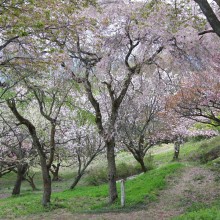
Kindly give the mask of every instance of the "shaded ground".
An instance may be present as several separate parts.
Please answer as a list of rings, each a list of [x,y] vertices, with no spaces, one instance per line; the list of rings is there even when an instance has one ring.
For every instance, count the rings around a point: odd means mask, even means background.
[[[93,214],[79,214],[66,212],[66,210],[62,209],[57,210],[53,212],[19,218],[23,220],[31,219],[36,220],[40,219],[69,220],[85,220],[89,219],[96,220],[137,220],[141,219],[158,220],[158,219],[163,220],[169,219],[182,213],[195,202],[210,203],[218,197],[220,196],[220,184],[215,181],[215,173],[207,169],[198,167],[187,167],[180,178],[176,178],[170,179],[169,182],[168,188],[162,191],[161,192],[158,201],[150,204],[146,209],[139,211],[135,211],[123,213],[115,213]]]

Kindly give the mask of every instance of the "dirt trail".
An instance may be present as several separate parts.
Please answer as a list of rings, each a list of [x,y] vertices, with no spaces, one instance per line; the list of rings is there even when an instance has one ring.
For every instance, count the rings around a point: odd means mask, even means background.
[[[168,188],[160,192],[159,200],[156,202],[150,204],[145,210],[128,212],[126,213],[115,213],[93,214],[75,214],[67,212],[64,210],[57,210],[51,213],[44,214],[36,216],[31,216],[31,219],[35,220],[39,219],[44,220],[48,219],[53,220],[116,220],[165,220],[181,214],[188,207],[190,207],[193,202],[200,202],[209,203],[213,201],[214,199],[220,195],[220,184],[215,181],[215,174],[211,171],[203,168],[197,167],[188,167],[182,174],[182,176],[178,178],[174,178],[169,180]],[[21,219],[30,219],[30,215],[29,217]]]

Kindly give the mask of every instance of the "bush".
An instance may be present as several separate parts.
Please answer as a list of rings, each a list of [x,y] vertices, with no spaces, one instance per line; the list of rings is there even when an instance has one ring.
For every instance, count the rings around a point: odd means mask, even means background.
[[[216,158],[220,157],[220,146],[218,146],[212,149],[207,152],[204,150],[201,154],[200,152],[199,158],[201,163],[206,163],[213,160],[218,159]]]
[[[85,180],[88,184],[89,185],[93,185],[95,186],[103,184],[108,182],[108,174],[107,167],[97,167],[92,169],[88,172],[88,173],[85,179]],[[140,173],[141,171],[141,170],[140,166],[135,165],[126,163],[125,162],[121,162],[116,166],[117,172],[116,180],[117,178],[117,180],[129,177]]]
[[[95,186],[100,185],[104,183],[108,182],[107,173],[107,168],[105,167],[97,167],[92,169],[88,172],[88,173],[85,179],[85,180],[88,184],[89,185],[93,185]]]
[[[121,179],[126,178],[130,176],[132,176],[140,173],[141,172],[141,168],[138,166],[130,164],[123,162],[122,162],[118,164],[117,167],[117,179]]]
[[[102,167],[98,166],[90,170],[85,178],[86,183],[89,185],[95,185],[95,186],[103,184],[108,182],[108,176],[107,178],[108,173],[107,171],[107,167]],[[117,172],[116,180],[117,178],[117,180],[125,178],[141,173],[142,171],[140,164],[136,162],[134,163],[119,162],[116,166]],[[153,156],[150,155],[145,158],[145,163],[147,170],[152,170],[154,167]]]

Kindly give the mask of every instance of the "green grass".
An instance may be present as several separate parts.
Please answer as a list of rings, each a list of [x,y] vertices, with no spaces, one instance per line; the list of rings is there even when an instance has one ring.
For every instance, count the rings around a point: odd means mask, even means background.
[[[37,194],[27,193],[21,196],[17,197],[12,197],[0,200],[0,218],[15,218],[19,216],[27,215],[45,212],[50,211],[54,209],[61,208],[65,208],[69,211],[74,212],[97,211],[121,209],[120,206],[119,200],[113,205],[109,207],[107,203],[108,197],[108,188],[107,183],[99,186],[85,186],[77,187],[74,191],[67,190],[63,192],[59,192],[53,193],[52,198],[52,204],[50,208],[44,209],[40,204],[41,199],[41,195]],[[156,199],[159,190],[166,187],[166,177],[178,172],[184,166],[179,163],[172,163],[165,166],[152,170],[145,174],[140,175],[134,179],[126,181],[126,208],[136,207],[139,205],[145,204]],[[118,184],[118,192],[119,190],[120,184]],[[120,199],[120,192],[119,197]]]
[[[220,146],[220,136],[219,136],[209,139],[202,140],[197,142],[192,140],[188,142],[181,146],[180,150],[179,161],[184,162],[190,162],[201,163],[198,159],[198,154],[201,154],[207,152],[212,149],[218,146]],[[153,147],[152,150],[152,154],[157,165],[163,165],[170,162],[172,160],[173,156],[173,144],[168,144],[170,145],[165,145]],[[163,147],[166,150],[162,151]],[[157,152],[161,151],[160,152],[160,153]]]
[[[99,180],[102,176],[106,182],[106,162],[102,157],[95,160],[90,170],[85,176],[74,191],[67,190],[72,182],[74,175],[74,170],[66,169],[61,171],[61,176],[63,180],[59,182],[53,182],[53,192],[51,201],[52,205],[48,208],[44,208],[40,205],[42,193],[42,180],[40,171],[36,168],[36,176],[35,181],[39,191],[33,193],[27,182],[23,182],[21,190],[22,195],[18,197],[11,197],[4,199],[0,199],[0,218],[9,218],[13,219],[20,216],[49,212],[55,209],[63,208],[71,212],[93,212],[114,211],[121,210],[120,203],[120,199],[112,206],[108,206],[108,188],[107,184],[102,184],[97,186],[88,186],[93,180],[97,183],[100,184]],[[126,181],[126,207],[122,210],[127,211],[136,208],[141,208],[149,202],[156,201],[160,189],[166,188],[166,177],[179,172],[184,165],[192,164],[196,166],[200,163],[197,155],[208,151],[218,146],[220,142],[220,137],[216,137],[211,139],[197,142],[193,141],[188,142],[181,146],[179,163],[171,163],[173,155],[173,144],[152,147],[149,153],[153,156],[150,159],[146,156],[146,162],[155,169],[149,171],[145,174],[141,174],[135,179]],[[136,174],[140,172],[140,167],[131,154],[124,152],[117,154],[116,160],[118,172],[118,178]],[[181,216],[175,219],[220,219],[218,210],[220,208],[217,204],[210,207],[204,206],[192,206],[185,215]],[[15,174],[11,173],[0,179],[0,194],[10,194],[12,190],[15,179]],[[217,159],[205,165],[220,168],[220,160]],[[120,198],[120,183],[118,185],[119,198]],[[91,179],[96,177],[99,179]]]
[[[191,207],[189,211],[182,215],[177,217],[173,218],[173,220],[220,220],[220,202],[218,199],[215,203],[208,207],[208,205],[202,204],[195,204]]]

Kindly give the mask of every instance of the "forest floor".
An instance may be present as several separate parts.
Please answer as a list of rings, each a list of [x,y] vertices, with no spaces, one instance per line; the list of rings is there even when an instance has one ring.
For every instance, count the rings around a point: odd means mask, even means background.
[[[195,166],[189,166],[178,176],[169,178],[167,188],[159,192],[158,200],[149,204],[141,210],[133,210],[125,212],[113,212],[93,214],[81,214],[73,213],[69,212],[64,209],[58,209],[54,211],[46,213],[28,216],[26,217],[16,218],[22,220],[26,219],[31,219],[36,220],[41,219],[68,220],[68,219],[75,220],[85,220],[89,219],[98,220],[136,220],[140,219],[153,220],[163,220],[170,219],[183,213],[188,209],[193,206],[200,203],[205,204],[211,204],[214,200],[220,196],[220,185],[218,181],[218,177],[216,173],[206,168]]]

